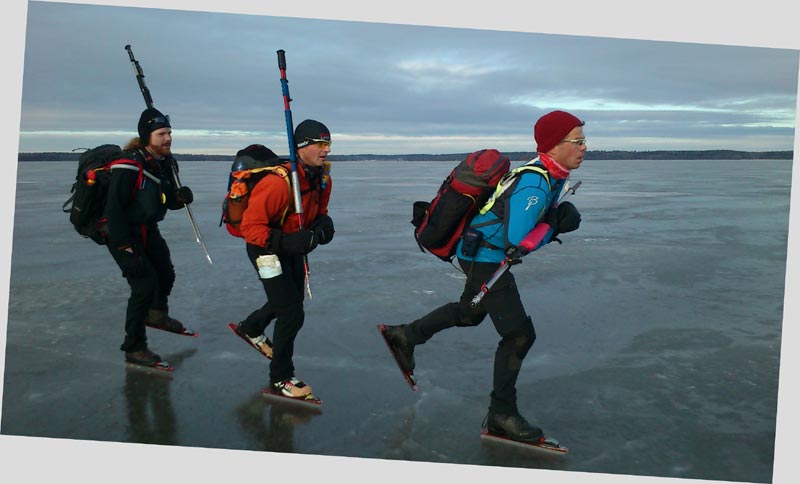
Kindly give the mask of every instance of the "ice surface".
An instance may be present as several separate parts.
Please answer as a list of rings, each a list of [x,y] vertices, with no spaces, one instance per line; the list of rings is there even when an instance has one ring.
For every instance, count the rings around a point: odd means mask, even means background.
[[[195,339],[149,330],[150,346],[177,367],[171,376],[126,367],[120,350],[128,289],[106,249],[76,235],[61,210],[75,172],[73,163],[31,162],[19,164],[11,272],[2,420],[2,434],[293,453],[684,478],[769,482],[772,477],[791,170],[791,161],[588,161],[573,176],[584,183],[572,200],[582,213],[581,229],[531,255],[513,269],[538,337],[524,364],[518,385],[520,411],[571,450],[567,458],[554,458],[482,441],[478,435],[488,404],[493,353],[498,339],[489,320],[477,328],[455,328],[439,334],[415,352],[420,392],[410,392],[375,328],[377,323],[406,323],[459,296],[464,278],[455,269],[416,248],[410,223],[412,202],[430,198],[453,164],[416,162],[335,162],[330,212],[336,224],[336,239],[309,255],[313,301],[306,301],[306,323],[296,343],[296,374],[310,383],[325,403],[321,415],[275,404],[261,398],[268,362],[224,327],[228,321],[240,321],[265,298],[240,241],[218,226],[229,162],[183,162],[180,176],[195,192],[193,211],[215,264],[208,264],[182,211],[171,212],[160,226],[172,252],[178,279],[170,301],[172,313],[201,334]]]

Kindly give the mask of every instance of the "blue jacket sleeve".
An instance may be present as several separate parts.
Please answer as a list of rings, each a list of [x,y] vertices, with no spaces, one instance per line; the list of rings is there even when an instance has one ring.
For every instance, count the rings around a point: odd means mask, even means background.
[[[551,203],[550,188],[546,179],[538,173],[526,173],[521,176],[517,185],[509,199],[505,214],[506,239],[512,246],[516,246],[536,225],[544,215]],[[549,241],[552,229],[543,240],[542,246]]]

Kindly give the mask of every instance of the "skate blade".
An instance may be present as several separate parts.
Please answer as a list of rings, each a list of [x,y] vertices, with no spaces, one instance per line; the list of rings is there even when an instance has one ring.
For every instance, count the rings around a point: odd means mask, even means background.
[[[545,452],[549,454],[564,455],[568,453],[569,449],[560,445],[557,440],[550,438],[545,438],[537,442],[528,442],[515,440],[509,437],[491,433],[485,427],[481,432],[481,439],[485,441],[498,443],[528,449]]]
[[[149,328],[155,329],[174,334],[183,335],[181,336],[198,337],[199,333],[195,332],[195,331],[188,328],[184,328],[181,332],[170,331],[166,329],[156,326],[148,324],[144,324]]]
[[[258,348],[244,335],[240,334],[237,330],[237,324],[231,322],[226,325],[239,337],[252,348],[256,350],[260,354],[270,360],[272,360],[272,357],[267,355]]]
[[[318,412],[322,412],[322,400],[312,394],[302,398],[298,398],[288,397],[280,393],[275,392],[268,387],[262,390],[262,395],[265,399],[274,403],[284,404],[300,408],[311,410]]]
[[[410,386],[411,390],[416,392],[418,390],[416,378],[414,375],[413,371],[407,372],[402,368],[398,360],[395,352],[385,335],[386,325],[382,324],[378,324],[378,329],[397,366],[409,386]]]
[[[147,365],[131,362],[126,361],[126,367],[128,368],[156,374],[171,375],[175,368],[165,361],[162,361],[154,365]]]

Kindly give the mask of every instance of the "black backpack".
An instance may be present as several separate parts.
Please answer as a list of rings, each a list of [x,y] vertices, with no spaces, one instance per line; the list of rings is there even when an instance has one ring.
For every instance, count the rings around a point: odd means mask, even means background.
[[[456,166],[443,182],[432,202],[420,201],[414,202],[411,222],[414,226],[414,236],[421,250],[429,252],[448,263],[453,260],[458,242],[474,216],[492,194],[500,179],[509,171],[510,160],[495,149],[484,149],[472,153]]]
[[[219,225],[225,224],[227,230],[233,236],[243,238],[240,228],[243,215],[248,206],[250,193],[257,182],[270,173],[283,177],[287,184],[291,197],[291,182],[289,176],[289,170],[283,165],[284,161],[268,148],[259,144],[253,144],[237,152],[236,156],[232,165],[228,181],[228,189],[222,204],[222,216]]]
[[[111,144],[105,144],[83,152],[79,158],[76,180],[71,189],[71,196],[62,206],[62,210],[69,215],[69,219],[76,231],[84,237],[89,238],[98,244],[105,245],[106,239],[103,227],[106,221],[103,216],[106,200],[111,170],[113,168],[138,170],[140,180],[136,186],[140,186],[144,171],[141,163],[133,160],[117,145]],[[135,192],[130,195],[135,196]]]

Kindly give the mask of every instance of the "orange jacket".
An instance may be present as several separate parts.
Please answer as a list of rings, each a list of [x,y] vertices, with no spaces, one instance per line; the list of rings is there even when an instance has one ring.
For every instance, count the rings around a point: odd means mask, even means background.
[[[280,176],[271,174],[264,177],[252,188],[247,207],[243,215],[240,229],[247,243],[262,247],[266,247],[272,228],[278,228],[285,233],[291,233],[299,230],[298,218],[294,211],[293,194],[288,190],[286,181]],[[330,177],[324,190],[319,190],[319,179],[315,180],[312,188],[298,159],[298,176],[303,209],[303,227],[307,228],[316,218],[320,214],[327,214],[332,184]],[[288,162],[285,167],[290,170]]]

